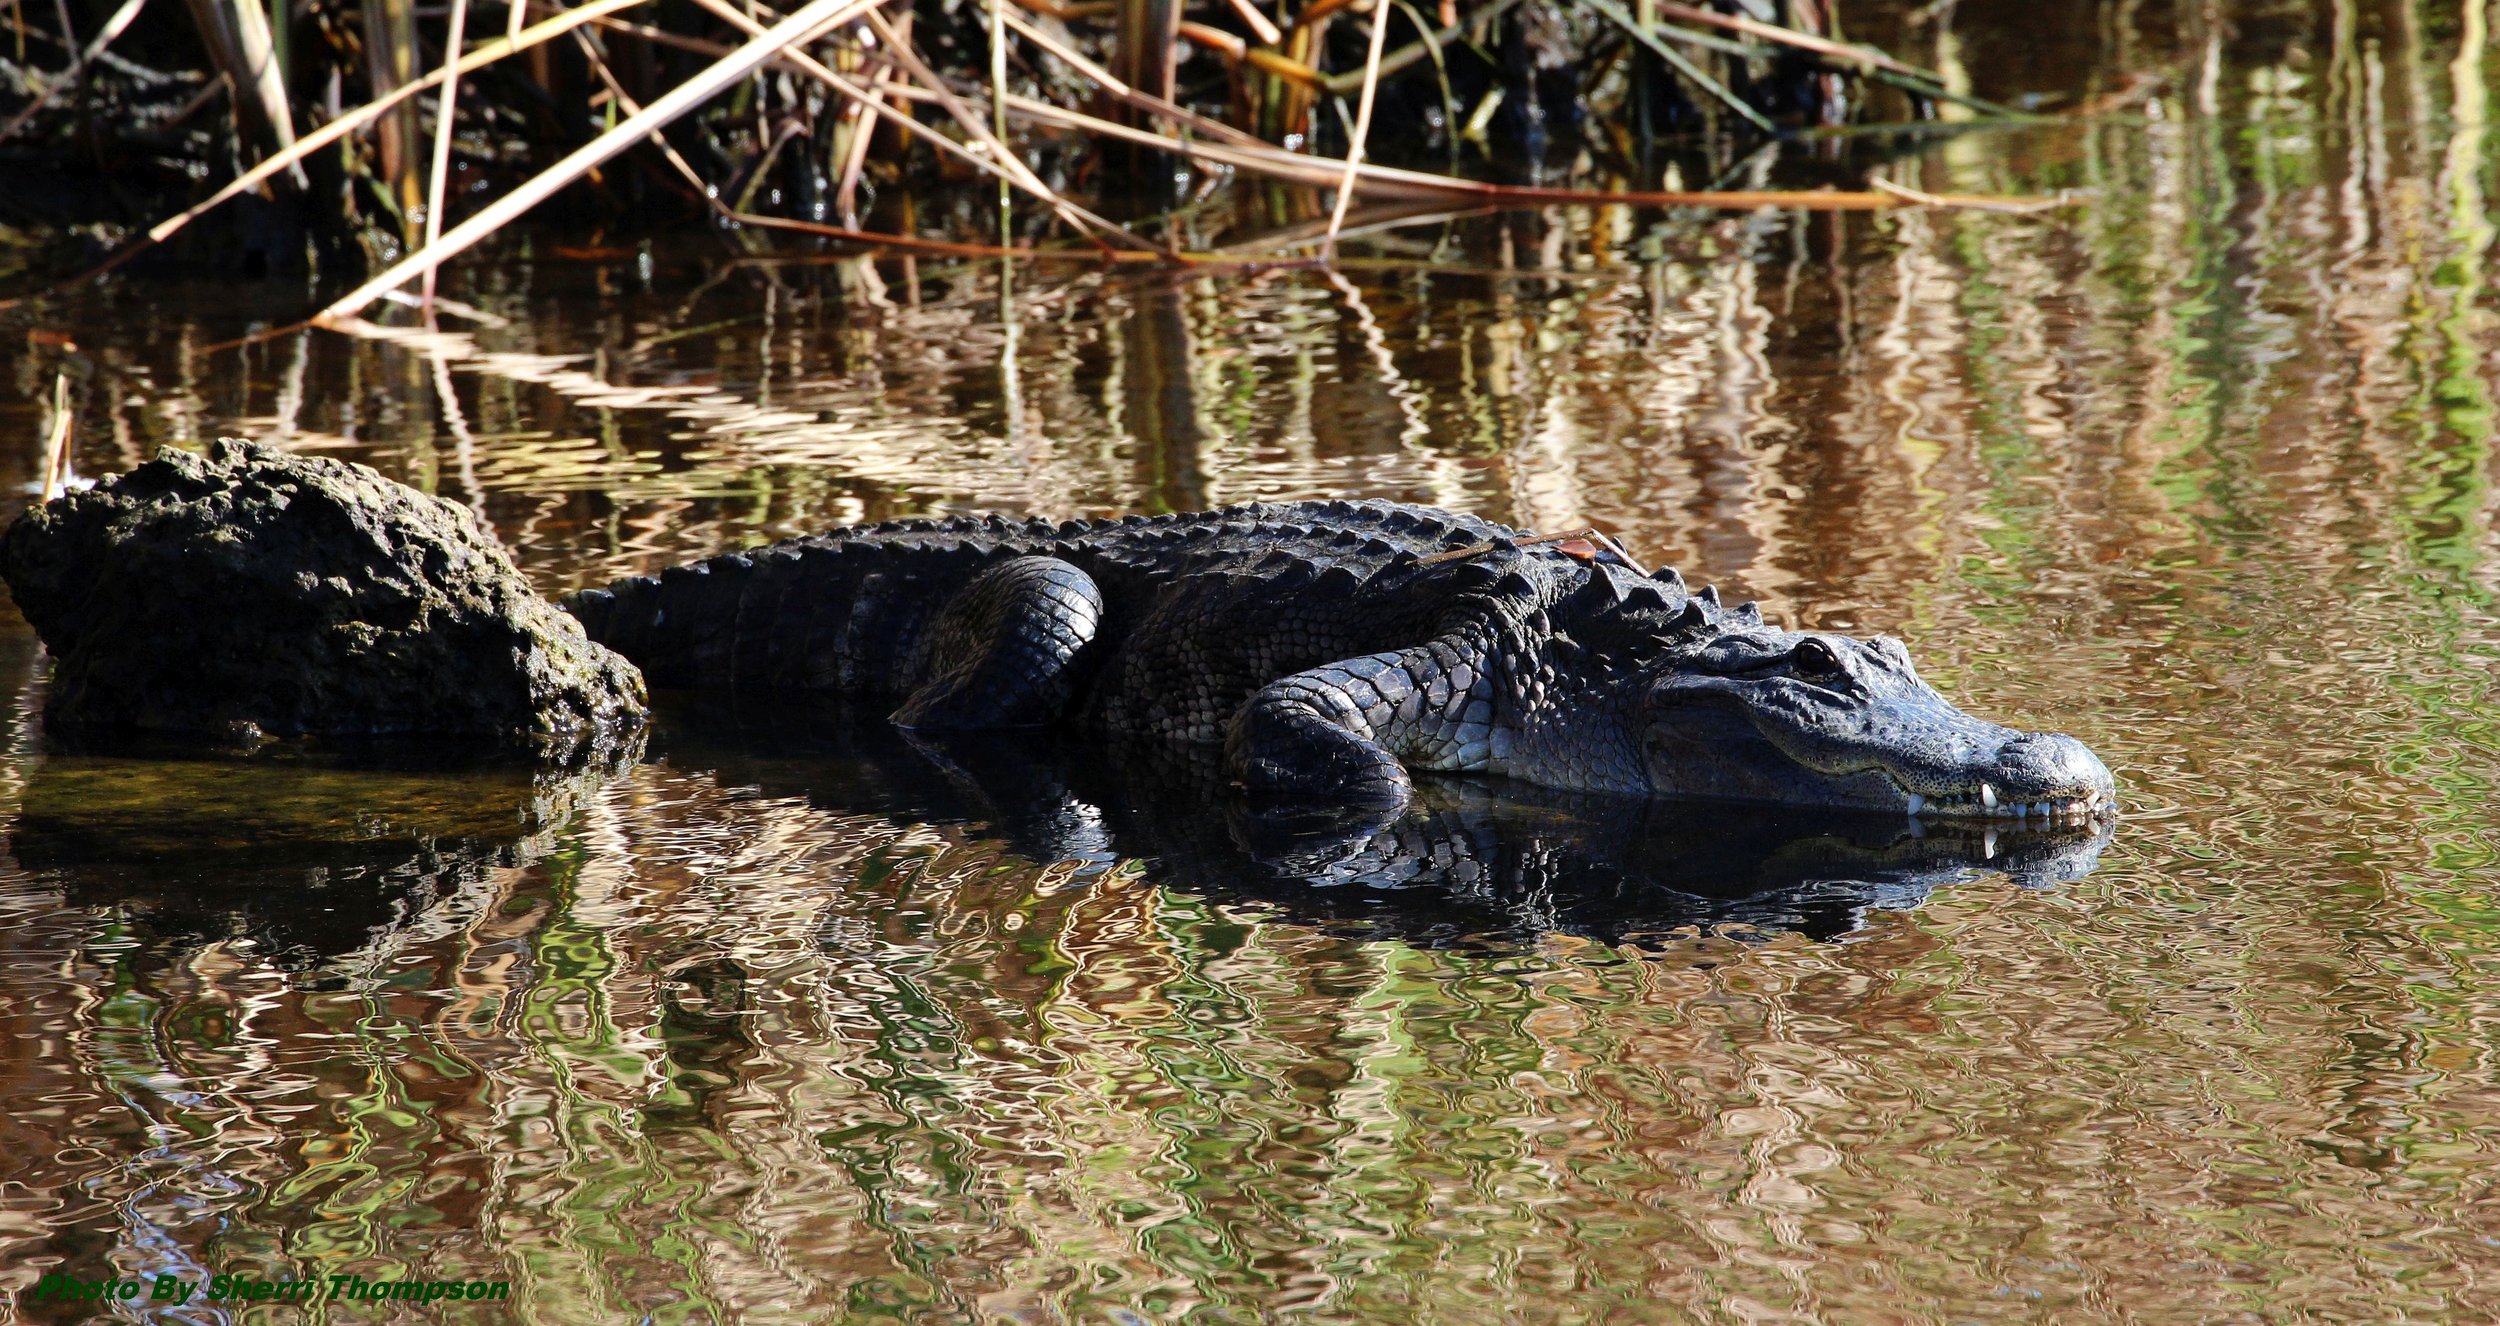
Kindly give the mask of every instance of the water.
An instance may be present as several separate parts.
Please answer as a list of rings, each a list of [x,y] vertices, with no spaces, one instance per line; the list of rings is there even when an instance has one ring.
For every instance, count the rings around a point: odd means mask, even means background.
[[[1401,841],[1440,854],[1422,870],[1388,847],[1246,844],[1187,772],[981,744],[927,754],[814,715],[672,707],[645,760],[602,775],[158,764],[48,751],[31,729],[41,668],[22,625],[0,637],[12,694],[0,869],[0,1282],[222,1272],[507,1281],[511,1299],[432,1312],[541,1321],[2453,1321],[2498,1315],[2500,1028],[2500,536],[2494,536],[2491,29],[2470,7],[2328,6],[2317,14],[2116,9],[2031,47],[2014,35],[1900,48],[2032,87],[2110,88],[2130,68],[2165,77],[2146,118],[1935,140],[1887,168],[1931,191],[2084,191],[2069,212],[1734,218],[1556,213],[1424,223],[1365,241],[1339,280],[1300,268],[1153,273],[731,257],[702,244],[619,252],[516,244],[463,267],[448,289],[501,323],[383,341],[305,334],[210,348],[301,313],[301,290],[122,283],[15,317],[77,341],[77,468],[90,475],[229,432],[352,457],[479,508],[549,592],[864,517],[983,507],[1079,516],[1310,494],[1429,500],[1548,530],[1592,523],[1795,624],[1904,635],[1930,678],[1977,713],[2082,736],[2117,770],[2128,811],[2110,839],[2039,855],[1666,808],[1633,828],[1578,807],[1444,789]],[[58,351],[12,347],[19,437],[40,438]],[[105,1311],[181,1321],[231,1314],[142,1303]],[[32,481],[32,443],[0,459],[13,489]],[[418,1311],[335,1303],[239,1315]]]

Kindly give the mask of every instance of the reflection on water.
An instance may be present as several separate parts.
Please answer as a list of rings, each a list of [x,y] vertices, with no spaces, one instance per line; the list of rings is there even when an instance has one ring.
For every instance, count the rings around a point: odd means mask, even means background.
[[[1909,841],[1878,826],[1785,827],[1659,811],[1646,821],[1453,786],[1377,833],[1294,841],[1227,818],[1187,772],[1099,752],[1030,763],[1002,742],[934,754],[680,722],[642,765],[575,785],[359,772],[180,770],[45,755],[31,736],[32,644],[0,636],[16,717],[0,776],[10,855],[0,870],[0,1284],[205,1267],[510,1281],[526,1320],[1061,1320],[1578,1321],[2377,1321],[2498,1316],[2500,1027],[2500,628],[2490,11],[2479,3],[2029,7],[1968,1],[1872,14],[1862,32],[2006,95],[2155,86],[2141,117],[1880,144],[1892,177],[1938,192],[2081,190],[2085,205],[2052,216],[1521,214],[1386,231],[1355,247],[1341,278],[1282,268],[1146,274],[867,262],[688,247],[615,263],[481,259],[453,291],[502,325],[205,348],[306,307],[301,291],[118,284],[39,314],[75,336],[78,469],[125,469],[157,444],[248,430],[355,457],[479,508],[550,591],[839,521],[972,505],[1073,515],[1322,493],[1432,500],[1543,529],[1595,524],[1799,623],[1905,635],[1931,678],[1977,713],[2082,736],[2117,769],[2129,813],[2107,846]],[[41,435],[58,350],[13,349],[19,437]],[[1859,159],[1789,146],[1771,176]],[[40,464],[32,444],[0,456],[13,487]]]
[[[1157,884],[1266,909],[1306,925],[1429,946],[1456,943],[1500,951],[1563,934],[1637,947],[1708,931],[1795,932],[1826,940],[1858,930],[1868,909],[1913,907],[1935,889],[1995,872],[2026,888],[2054,887],[2088,875],[2109,838],[2109,828],[2033,832],[1749,806],[1630,801],[1458,778],[1427,780],[1415,805],[1393,818],[1275,819],[1242,802],[1224,781],[1219,751],[1134,743],[1098,749],[1042,734],[995,734],[935,743],[850,714],[796,714],[786,699],[680,716],[668,747],[668,763],[828,809],[912,822],[971,823],[1027,861],[1078,864],[1077,879],[1136,861]]]
[[[312,766],[241,760],[166,761],[57,755],[30,767],[9,832],[9,852],[18,866],[53,883],[69,906],[117,908],[139,936],[166,943],[244,940],[282,965],[339,954],[396,934],[448,895],[481,886],[490,869],[523,866],[545,853],[598,774],[537,774],[504,766],[413,768],[404,754],[379,768],[327,761]]]

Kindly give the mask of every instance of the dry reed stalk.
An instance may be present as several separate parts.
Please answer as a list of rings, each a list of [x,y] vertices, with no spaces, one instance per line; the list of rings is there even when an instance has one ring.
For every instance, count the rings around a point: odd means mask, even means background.
[[[145,0],[126,0],[85,47],[75,49],[71,64],[59,77],[45,83],[21,110],[0,128],[0,142],[11,138],[61,91],[76,84],[90,64],[129,26],[144,5]]]
[[[866,89],[868,104],[852,103],[845,107],[844,118],[835,125],[836,155],[839,161],[833,205],[847,227],[857,224],[857,192],[874,140],[878,119],[875,108],[886,107],[885,91],[896,78],[891,64],[882,62],[872,71]],[[907,34],[913,16],[907,13],[898,28]]]
[[[580,25],[644,3],[649,0],[598,0],[531,26],[518,42],[507,38],[485,43],[456,62],[398,88],[345,114],[297,140],[293,146],[248,170],[204,201],[152,227],[141,244],[122,253],[80,280],[106,272],[146,246],[162,242],[208,211],[257,186],[271,176],[365,126],[444,79],[454,69],[464,75],[564,34]]]
[[[1308,262],[1237,255],[1146,250],[1056,249],[945,240],[835,226],[789,218],[760,215],[731,214],[738,223],[907,252],[973,258],[1008,258],[1101,265],[1146,265],[1224,268],[1270,268],[1307,266]],[[798,264],[854,261],[857,255],[773,254],[754,256],[744,261]]]
[[[987,0],[988,35],[990,64],[989,96],[991,115],[990,140],[1003,145],[1008,135],[1006,109],[1003,98],[1007,83],[1008,66],[1005,22],[1005,0]],[[1003,175],[998,183],[998,227],[999,241],[1003,246],[1011,241],[1013,234],[1012,190]],[[908,50],[910,43],[907,35],[900,44]]]
[[[1625,11],[1612,0],[1584,0],[1591,9],[1614,24],[1653,55],[1764,134],[1776,135],[1779,129],[1770,119],[1661,39],[1655,25]]]
[[[464,42],[467,0],[453,0],[444,43],[444,76],[440,93],[430,173],[423,243],[429,248],[440,239],[442,215],[448,202],[448,177],[456,121],[455,117],[459,78],[458,64]],[[435,268],[428,266],[421,281],[420,309],[429,318],[435,296]]]
[[[1916,205],[2021,215],[2036,214],[2074,205],[2076,200],[2064,191],[2053,197],[2022,199],[1999,199],[1967,195],[1938,195],[1895,183],[1879,177],[1870,177],[1868,182],[1872,188]]]
[[[1669,0],[1653,0],[1653,9],[1658,16],[1739,33],[1785,45],[1869,69],[1879,68],[1933,80],[1937,75],[1907,64],[1875,48],[1857,46],[1736,15],[1726,15]]]
[[[1485,205],[1447,206],[1434,202],[1365,203],[1349,213],[1336,238],[1341,240],[1413,226],[1445,224],[1465,219],[1498,214],[1503,208]],[[1212,252],[1219,255],[1244,257],[1264,253],[1269,254],[1318,245],[1326,233],[1327,221],[1323,218],[1286,224],[1223,243]],[[1340,256],[1331,260],[1332,265],[1352,266],[1356,259]]]
[[[1367,141],[1379,78],[1379,70],[1384,48],[1389,7],[1385,0],[1374,0],[1371,13],[1371,27],[1364,81],[1356,121],[1345,160],[1344,173],[1337,188],[1328,228],[1322,242],[1320,256],[1323,262],[1333,257],[1336,239],[1355,191],[1356,178]]]
[[[757,214],[730,213],[731,218],[741,224],[863,244],[944,255],[977,258],[1007,257],[1040,259],[1058,257],[1094,263],[1104,262],[1106,255],[1094,249],[1056,251],[1017,246],[941,240],[860,229]],[[1144,253],[1137,258],[1161,260],[1160,253]],[[1111,260],[1118,261],[1122,255],[1115,252]]]
[[[226,78],[235,95],[234,107],[247,132],[257,131],[272,151],[282,153],[295,142],[291,113],[266,14],[258,8],[259,0],[187,0],[194,26],[212,62]],[[290,167],[291,179],[300,188],[307,182],[299,168]]]
[[[369,95],[392,108],[379,122],[375,138],[375,175],[383,197],[400,218],[402,241],[413,240],[406,223],[423,201],[416,157],[421,134],[415,107],[395,93],[419,79],[418,40],[411,0],[362,0],[362,30]]]
[[[65,369],[56,372],[52,417],[48,431],[46,455],[41,484],[41,501],[48,502],[59,496],[69,468],[68,451],[72,428],[72,419],[69,402],[69,375]]]
[[[1233,34],[1198,23],[1185,21],[1176,25],[1175,36],[1192,44],[1215,52],[1230,64],[1244,64],[1301,87],[1316,90],[1325,89],[1328,81],[1319,71],[1276,51],[1253,47]]]
[[[1669,0],[1654,0],[1656,12],[1661,16],[1744,34],[1811,53],[1827,60],[1856,68],[1871,77],[1926,97],[1953,101],[1988,114],[2020,119],[2041,119],[2010,107],[1951,90],[1937,73],[1911,65],[1874,48],[1836,41],[1738,15],[1725,15]],[[1674,29],[1658,29],[1659,35],[1688,39],[1694,34],[1677,34]]]
[[[618,106],[630,116],[641,113],[643,106],[623,87],[587,33],[576,30],[572,35],[588,66],[602,83]],[[703,198],[715,213],[725,217],[736,216],[667,139],[665,134],[654,131],[646,141],[658,150],[687,183],[694,195]]]
[[[384,291],[394,289],[499,230],[578,178],[713,98],[793,46],[836,24],[852,21],[881,0],[812,0],[756,37],[497,200],[439,238],[343,296],[315,317],[314,323],[328,326],[359,313]]]
[[[1249,0],[1228,0],[1228,5],[1262,44],[1273,47],[1281,44],[1284,38],[1284,32]]]
[[[1245,59],[1264,77],[1243,80],[1244,96],[1259,136],[1273,143],[1299,142],[1309,135],[1313,112],[1326,88],[1324,78],[1316,84],[1302,80],[1295,71],[1307,69],[1316,74],[1324,48],[1325,33],[1329,20],[1324,6],[1316,5],[1293,17],[1283,51],[1266,53],[1270,60],[1252,61],[1245,52]]]
[[[1157,246],[1123,227],[1063,199],[1033,172],[1003,137],[984,124],[948,88],[943,78],[928,66],[877,10],[871,9],[864,18],[886,45],[888,55],[920,84],[936,95],[942,108],[1000,164],[1002,185],[1012,183],[1041,199],[1074,228],[1090,237],[1099,230],[1137,248],[1151,249]],[[993,99],[1003,120],[1003,83],[993,86]],[[696,0],[708,7],[722,0]]]
[[[237,88],[250,88],[250,98],[257,106],[278,151],[283,151],[295,142],[292,114],[286,87],[286,73],[280,58],[268,14],[260,0],[230,0],[235,20],[234,33],[246,64],[244,73],[233,80]],[[299,169],[294,176],[299,187],[309,186]]]
[[[1111,64],[1126,84],[1167,100],[1174,94],[1174,51],[1182,7],[1178,0],[1119,0]]]
[[[472,305],[438,294],[432,303],[435,310],[487,326],[500,328],[510,325],[509,320]],[[413,308],[421,306],[418,298],[401,291],[391,291],[380,297],[385,301]]]
[[[1463,20],[1449,22],[1438,32],[1427,31],[1417,42],[1391,52],[1382,60],[1381,77],[1390,77],[1424,59],[1437,59],[1442,48],[1461,37],[1470,25],[1488,24],[1519,4],[1523,0],[1494,0]],[[1357,90],[1362,75],[1361,71],[1350,71],[1345,74],[1330,76],[1323,80],[1324,90],[1334,96]]]
[[[1170,119],[1184,128],[1226,142],[1255,147],[1270,146],[1253,135],[1160,98],[1141,93],[1120,81],[1109,71],[1038,28],[1011,16],[1006,21],[1017,33],[1076,70],[1116,100]]]
[[[1607,191],[1501,185],[1361,162],[1356,169],[1358,192],[1387,199],[1437,199],[1448,203],[1499,206],[1592,206],[1689,207],[1735,211],[1782,208],[1816,211],[1882,211],[1907,205],[1909,200],[1881,191],[1800,190],[1796,191]],[[1010,98],[1010,109],[1029,121],[1125,140],[1294,183],[1333,189],[1342,179],[1342,165],[1272,147],[1176,140],[1021,96]],[[1993,209],[2047,202],[2053,200],[1929,194],[1936,206]]]
[[[1060,197],[1010,153],[1004,160],[967,148],[886,104],[866,89],[839,74],[803,51],[789,50],[774,57],[777,64],[816,79],[909,135],[918,137],[937,150],[985,174],[1002,175],[1055,210],[1064,207],[1103,232],[1132,239],[1145,247],[1154,247],[1121,228]],[[684,37],[647,27],[602,20],[602,26],[629,30],[652,41],[716,55],[728,49],[700,39]],[[754,22],[719,0],[695,0],[734,26],[752,27]],[[888,96],[938,103],[942,92],[898,84],[885,90]]]
[[[1081,3],[1059,4],[1052,0],[1014,0],[1019,7],[1064,23],[1112,15],[1118,9],[1113,0],[1085,0]]]

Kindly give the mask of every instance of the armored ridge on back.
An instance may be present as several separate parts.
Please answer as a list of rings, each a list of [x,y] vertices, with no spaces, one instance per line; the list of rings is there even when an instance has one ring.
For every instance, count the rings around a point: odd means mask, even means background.
[[[1729,608],[1667,569],[1651,574],[1584,542],[1556,543],[1470,516],[1388,502],[1254,504],[1186,515],[1061,524],[982,517],[900,521],[793,540],[579,593],[565,602],[594,638],[639,664],[654,687],[804,688],[889,705],[905,727],[971,729],[1060,723],[1225,747],[1231,772],[1251,793],[1377,807],[1404,803],[1412,770],[1489,773],[1565,789],[1882,809],[2062,827],[2114,811],[2114,785],[2102,762],[2072,737],[2022,733],[1965,715],[1918,678],[1900,641],[1776,630],[1749,604]]]

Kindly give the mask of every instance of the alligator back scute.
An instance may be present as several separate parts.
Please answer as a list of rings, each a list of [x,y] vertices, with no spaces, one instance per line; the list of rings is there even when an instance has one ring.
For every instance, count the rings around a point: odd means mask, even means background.
[[[1208,512],[1060,522],[987,516],[922,517],[846,529],[732,554],[578,593],[564,603],[591,636],[637,662],[655,687],[803,688],[899,702],[916,683],[928,629],[965,585],[999,559],[1039,555],[1064,559],[1097,581],[1105,600],[1105,653],[1123,660],[1103,682],[1091,712],[1129,730],[1185,728],[1201,740],[1225,715],[1216,711],[1283,672],[1331,661],[1331,652],[1410,633],[1433,618],[1424,602],[1487,588],[1499,577],[1488,566],[1462,561],[1418,571],[1418,558],[1476,545],[1506,546],[1522,532],[1477,517],[1369,500],[1248,504]]]

